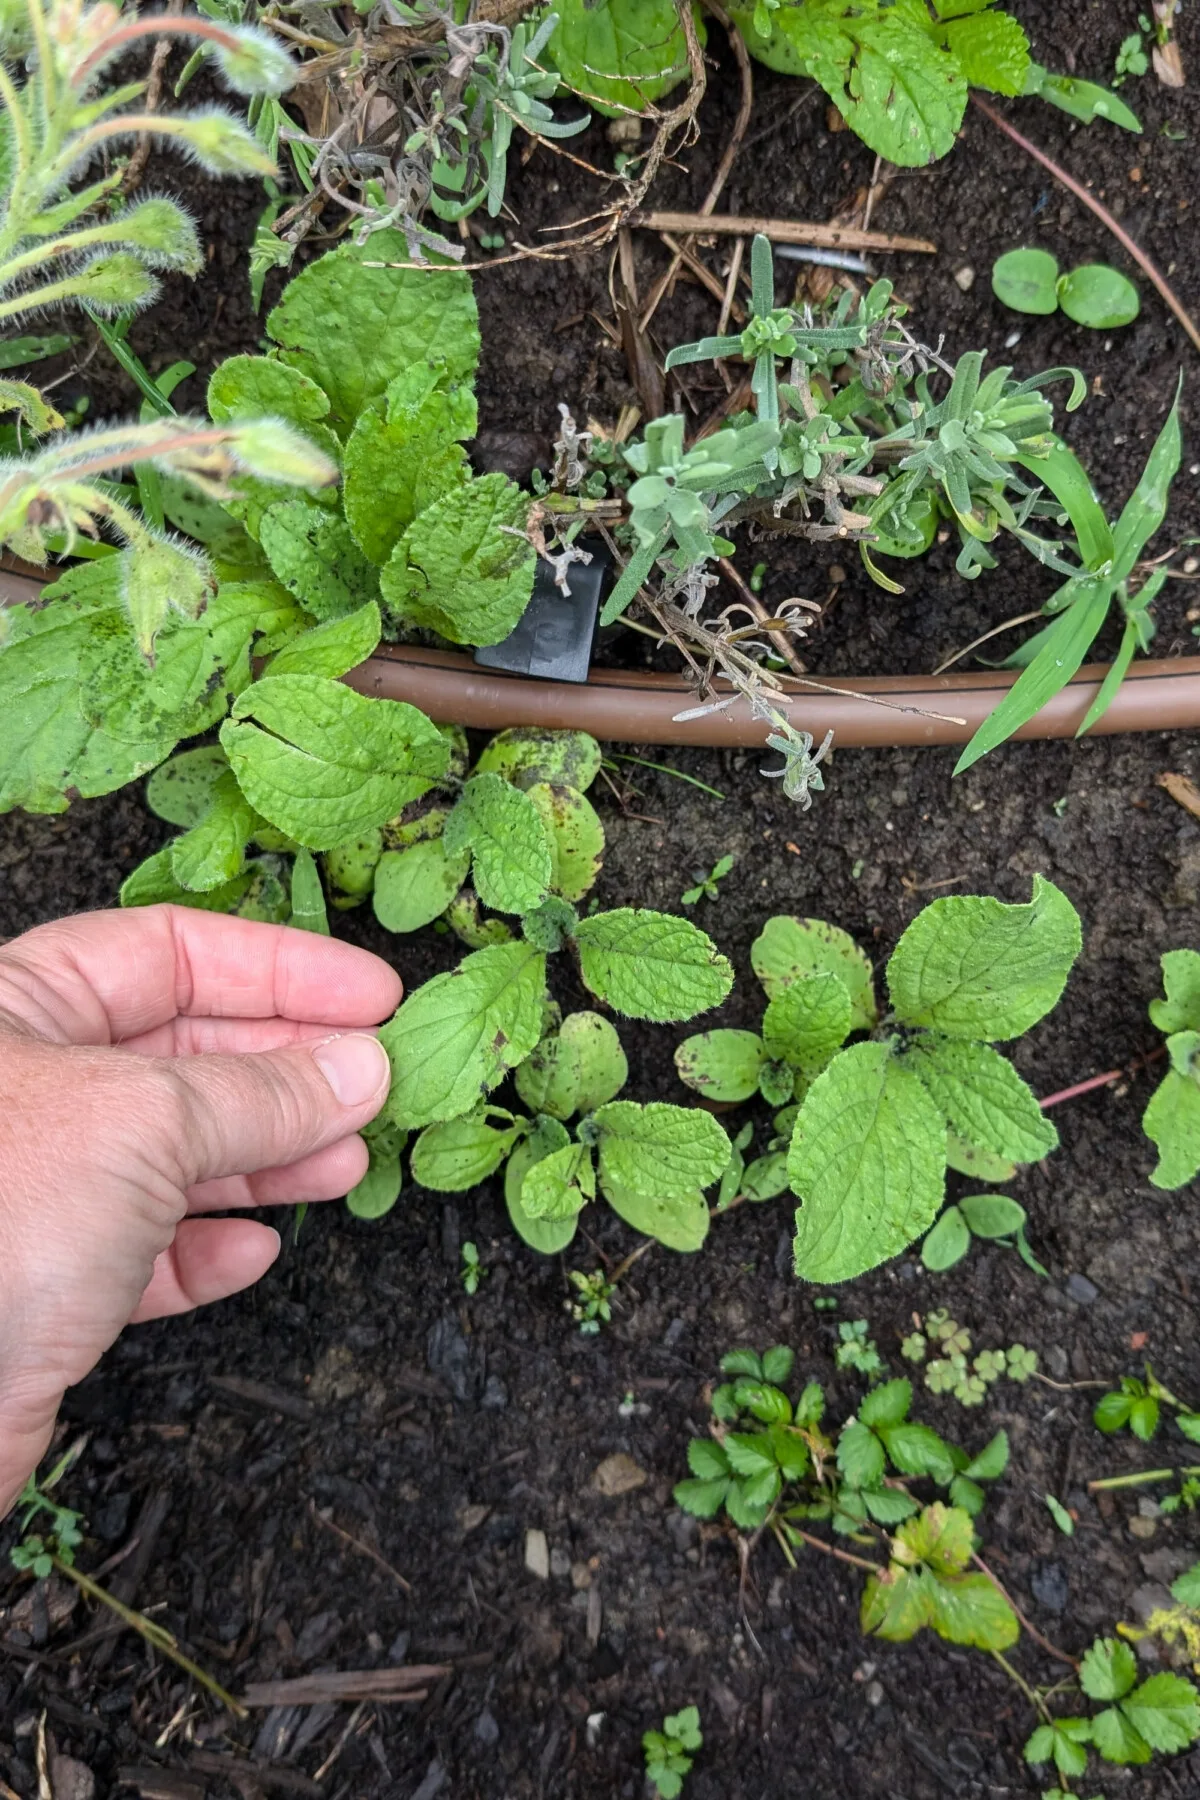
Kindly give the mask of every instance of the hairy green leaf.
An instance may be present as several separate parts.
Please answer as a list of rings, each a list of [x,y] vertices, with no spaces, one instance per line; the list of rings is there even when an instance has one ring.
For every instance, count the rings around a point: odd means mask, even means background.
[[[942,1213],[922,1242],[921,1259],[925,1267],[933,1272],[941,1272],[957,1264],[969,1251],[971,1234],[962,1212],[957,1205],[949,1205]]]
[[[469,953],[455,970],[434,977],[407,998],[379,1034],[392,1061],[393,1077],[386,1113],[398,1126],[413,1127],[455,1118],[472,1110],[506,1073],[529,1056],[541,1035],[546,957],[524,942],[515,941]]]
[[[447,854],[444,837],[422,840],[400,852],[384,852],[375,870],[373,901],[375,916],[387,930],[398,933],[413,932],[430,923],[444,912],[465,880],[470,858],[466,850],[454,856]]]
[[[1070,969],[1082,946],[1079,917],[1067,896],[1043,877],[1035,874],[1030,904],[1008,905],[988,896],[947,896],[929,904],[905,930],[889,962],[886,976],[895,1013],[905,1025],[926,1027],[953,1037],[994,1041],[1020,1036],[1052,1009],[1064,989]]]
[[[986,1194],[963,1196],[958,1205],[973,1234],[986,1239],[997,1239],[1013,1235],[1023,1227],[1026,1221],[1025,1209],[1006,1195]]]
[[[311,849],[326,849],[382,823],[426,791],[444,774],[449,758],[449,745],[425,716],[407,703],[365,698],[340,683],[310,674],[261,678],[240,700],[221,730],[221,742],[246,798],[274,825]]]
[[[331,935],[319,871],[310,850],[302,848],[297,851],[292,870],[290,895],[291,901],[291,924],[296,928],[310,931],[323,936]]]
[[[557,8],[559,22],[545,53],[558,68],[565,83],[599,111],[614,117],[630,111],[641,114],[688,76],[687,43],[672,0],[590,0],[564,0]],[[695,28],[704,42],[704,19],[698,15]]]
[[[1016,1174],[1016,1165],[1007,1159],[998,1157],[976,1145],[969,1144],[951,1132],[947,1132],[947,1164],[949,1168],[977,1180],[993,1182],[1009,1182]]]
[[[839,974],[828,972],[799,978],[785,985],[768,1003],[763,1020],[763,1041],[768,1057],[798,1068],[809,1080],[821,1071],[850,1034],[852,1014],[851,996]]]
[[[1010,96],[1019,95],[1023,92],[1030,64],[1029,41],[1018,20],[1007,12],[989,10],[954,19],[943,27],[941,39],[957,61],[968,85]]]
[[[418,515],[399,540],[378,577],[386,604],[402,619],[438,632],[452,642],[486,646],[506,638],[519,622],[531,597],[537,557],[525,534],[530,499],[505,476],[497,471],[445,492]]]
[[[214,790],[221,776],[228,772],[228,762],[220,747],[214,745],[178,752],[151,774],[146,785],[146,802],[151,811],[169,823],[187,830],[199,823],[210,809]]]
[[[917,1078],[895,1059],[888,1044],[867,1042],[842,1051],[808,1091],[797,1118],[788,1161],[790,1183],[803,1202],[796,1215],[795,1266],[799,1277],[816,1283],[848,1280],[899,1253],[930,1226],[941,1204],[944,1190],[945,1134],[941,1116]]]
[[[264,672],[273,676],[306,674],[335,678],[356,667],[369,657],[378,644],[382,629],[378,603],[371,599],[355,611],[328,620],[300,634],[273,656]]]
[[[1200,1170],[1200,1086],[1192,1075],[1184,1076],[1171,1068],[1156,1089],[1143,1115],[1141,1128],[1158,1149],[1158,1161],[1149,1179],[1156,1187],[1171,1190],[1191,1182]]]
[[[462,441],[476,436],[478,412],[470,385],[439,384],[440,371],[427,362],[412,366],[388,385],[385,402],[368,407],[359,415],[346,445],[344,460],[343,503],[346,518],[358,546],[374,564],[387,563],[396,542],[419,513],[445,493],[469,480],[470,473]]]
[[[771,1000],[788,984],[800,978],[832,973],[840,979],[851,997],[851,1031],[872,1030],[877,1018],[871,964],[846,931],[820,920],[782,915],[768,919],[751,949],[751,964]]]
[[[1164,953],[1161,958],[1165,999],[1152,1000],[1148,1009],[1151,1020],[1160,1031],[1169,1034],[1185,1030],[1200,1030],[1200,953],[1190,949],[1179,949]]]
[[[763,1042],[755,1032],[718,1028],[688,1038],[675,1048],[675,1063],[680,1079],[707,1099],[718,1103],[739,1103],[757,1092],[764,1055]]]
[[[628,1078],[628,1064],[616,1030],[608,1020],[590,1010],[568,1014],[557,1032],[543,1038],[528,1060],[517,1071],[515,1079],[519,1095],[533,1110],[564,1120],[576,1112],[586,1115],[613,1098]]]
[[[367,1173],[347,1196],[347,1206],[352,1215],[365,1220],[375,1220],[387,1214],[395,1205],[402,1189],[401,1155],[407,1141],[407,1134],[386,1123],[380,1125],[377,1120],[364,1134],[368,1149],[369,1161]]]
[[[484,748],[475,767],[475,773],[496,773],[523,790],[541,783],[565,785],[583,793],[592,783],[601,768],[602,754],[597,740],[583,731],[545,729],[533,727],[513,727],[495,734]]]
[[[377,266],[411,261],[403,234],[393,230],[375,231],[361,246],[349,241],[308,266],[289,282],[281,300],[267,318],[267,331],[283,349],[283,361],[313,379],[329,398],[332,421],[343,436],[369,403],[384,396],[391,381],[415,363],[444,361],[447,380],[467,380],[473,375],[479,352],[477,312],[470,277],[460,270],[425,271]]]
[[[605,1197],[616,1213],[635,1230],[655,1239],[668,1248],[684,1254],[701,1249],[707,1235],[710,1221],[709,1207],[699,1189],[668,1195],[648,1195],[625,1187],[602,1174],[601,1185]]]
[[[602,1182],[647,1196],[673,1195],[707,1187],[718,1179],[732,1154],[728,1136],[715,1118],[701,1109],[683,1108],[660,1102],[643,1104],[627,1101],[612,1101],[595,1110],[591,1120],[598,1146]]]
[[[232,772],[227,767],[213,784],[209,808],[202,818],[171,845],[171,870],[181,886],[193,890],[204,891],[228,882],[241,873],[247,845],[254,833],[257,815],[243,795]]]
[[[168,844],[136,867],[120,886],[118,899],[121,906],[126,907],[172,903],[217,912],[234,912],[252,887],[253,871],[249,867],[230,882],[203,892],[193,892],[182,887],[173,874],[171,862],[173,844]]]
[[[458,801],[446,821],[444,840],[448,855],[471,850],[474,884],[482,902],[498,911],[520,913],[531,911],[546,899],[553,871],[552,853],[540,812],[530,798],[494,774],[474,775],[465,783]]]
[[[590,1147],[577,1143],[569,1143],[565,1147],[551,1152],[532,1166],[524,1176],[520,1194],[521,1206],[529,1216],[540,1219],[556,1220],[574,1217],[587,1203],[595,1198],[595,1171]]]
[[[600,819],[588,800],[574,788],[566,785],[541,782],[530,786],[524,791],[541,818],[552,859],[551,890],[569,902],[580,901],[595,884],[600,871],[605,844],[605,835]]]
[[[517,1143],[509,1158],[505,1173],[505,1198],[510,1219],[521,1238],[540,1254],[553,1255],[568,1247],[576,1232],[578,1217],[575,1213],[563,1219],[538,1218],[527,1212],[521,1201],[521,1190],[525,1177],[534,1164],[569,1145],[570,1139],[562,1125],[551,1117],[540,1117],[527,1137]]]
[[[1058,1146],[1058,1131],[1041,1109],[1034,1094],[1008,1060],[988,1044],[928,1033],[911,1040],[904,1053],[903,1063],[917,1075],[954,1133],[962,1139],[1015,1163],[1039,1161]]]
[[[499,1114],[485,1107],[465,1117],[426,1126],[415,1141],[410,1158],[413,1179],[423,1186],[439,1192],[462,1192],[477,1186],[496,1171],[521,1134],[522,1126],[506,1114]],[[492,1115],[508,1119],[510,1123],[498,1126],[489,1122]]]
[[[260,542],[276,576],[308,612],[320,621],[340,619],[377,599],[379,588],[377,572],[356,547],[344,519],[303,498],[278,501],[265,511],[259,525]]]
[[[732,967],[704,932],[683,918],[647,910],[624,908],[582,919],[575,934],[582,978],[589,990],[620,1013],[661,1023],[687,1019],[721,1003],[734,983]]]

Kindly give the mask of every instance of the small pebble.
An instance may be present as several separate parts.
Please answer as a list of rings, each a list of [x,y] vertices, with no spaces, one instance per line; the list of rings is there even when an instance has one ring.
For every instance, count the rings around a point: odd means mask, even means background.
[[[1074,1273],[1066,1278],[1065,1291],[1070,1298],[1081,1305],[1090,1305],[1097,1299],[1100,1290],[1087,1278],[1079,1273]]]
[[[1004,341],[1004,349],[1013,349],[1020,341],[1023,333],[1018,329],[1014,329],[1008,333]]]
[[[486,1746],[493,1746],[498,1742],[500,1735],[500,1729],[491,1711],[485,1708],[477,1718],[474,1727],[474,1737],[482,1744]]]
[[[569,1554],[561,1548],[555,1547],[550,1554],[550,1573],[556,1577],[564,1577],[570,1574],[572,1565]]]
[[[1030,1584],[1033,1594],[1040,1604],[1053,1614],[1062,1614],[1066,1610],[1069,1600],[1069,1586],[1065,1570],[1059,1562],[1048,1562],[1041,1565],[1031,1577]]]
[[[531,1529],[526,1531],[525,1540],[524,1559],[526,1569],[541,1580],[548,1580],[550,1573],[550,1563],[548,1541],[544,1532],[537,1529]]]
[[[965,293],[970,291],[976,279],[976,273],[973,267],[967,265],[960,268],[954,272],[953,279],[961,291]]]
[[[877,1680],[873,1680],[866,1688],[865,1697],[868,1704],[872,1707],[877,1707],[881,1705],[885,1697],[885,1691],[882,1684]]]

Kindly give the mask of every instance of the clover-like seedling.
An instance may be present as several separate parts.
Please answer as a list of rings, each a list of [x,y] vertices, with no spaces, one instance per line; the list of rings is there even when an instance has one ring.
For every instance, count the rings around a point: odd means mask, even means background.
[[[842,1321],[839,1325],[839,1341],[835,1354],[835,1363],[838,1368],[848,1368],[869,1378],[880,1373],[884,1366],[874,1341],[868,1335],[869,1328],[868,1321],[860,1319],[855,1321]]]
[[[698,1707],[688,1706],[677,1713],[664,1718],[661,1731],[647,1730],[642,1739],[647,1778],[661,1800],[676,1800],[682,1791],[684,1778],[691,1769],[694,1759],[691,1753],[699,1749],[703,1742]]]
[[[1015,310],[1036,315],[1050,315],[1060,309],[1076,323],[1092,329],[1108,330],[1133,322],[1140,310],[1140,298],[1134,284],[1118,271],[1104,264],[1084,264],[1066,274],[1060,274],[1056,258],[1050,252],[1030,247],[1003,253],[993,265],[992,286],[999,300]]]

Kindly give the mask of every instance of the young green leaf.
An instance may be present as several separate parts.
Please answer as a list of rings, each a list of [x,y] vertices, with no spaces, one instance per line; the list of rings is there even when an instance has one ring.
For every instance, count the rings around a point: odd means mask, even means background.
[[[1079,916],[1065,894],[1040,875],[1034,876],[1032,901],[1024,905],[1008,905],[988,896],[947,896],[929,904],[905,930],[888,964],[887,977],[893,1008],[903,1024],[936,1030],[950,1037],[994,1041],[1019,1036],[1050,1011],[1060,997],[1072,965],[1082,946]]]
[[[870,1488],[881,1484],[886,1465],[884,1449],[879,1439],[863,1422],[852,1422],[844,1426],[839,1436],[837,1450],[837,1464],[839,1471],[852,1486],[858,1488]]]
[[[1186,1030],[1200,1030],[1200,953],[1188,948],[1165,952],[1161,958],[1165,999],[1150,1001],[1149,1015],[1156,1027],[1166,1035]]]
[[[341,683],[312,675],[264,676],[235,704],[231,718],[221,727],[221,743],[246,798],[271,823],[311,849],[326,849],[392,818],[404,806],[427,791],[445,771],[450,755],[445,739],[422,713],[406,703],[362,697]]]
[[[722,1103],[738,1103],[757,1093],[764,1057],[763,1042],[755,1032],[718,1028],[686,1038],[676,1049],[674,1061],[681,1081],[711,1101]]]
[[[535,1048],[541,1033],[546,957],[522,941],[512,941],[468,954],[455,970],[434,977],[408,997],[379,1034],[392,1062],[393,1080],[386,1110],[393,1123],[409,1128],[451,1119],[466,1113]]]
[[[226,767],[213,783],[208,810],[198,822],[172,843],[171,866],[174,877],[181,887],[205,892],[232,880],[242,871],[247,846],[258,822],[256,814],[243,795],[232,772]]]
[[[769,1348],[762,1356],[762,1376],[766,1382],[778,1385],[787,1381],[794,1367],[795,1353],[790,1347],[780,1345]]]
[[[1038,315],[1051,315],[1058,310],[1058,295],[1056,285],[1059,273],[1057,259],[1049,252],[1034,248],[1021,248],[1004,253],[994,262],[991,279],[993,291],[1003,304],[1023,313]]]
[[[203,819],[211,807],[214,787],[229,766],[223,751],[214,745],[179,752],[152,772],[147,782],[145,797],[148,808],[160,818],[183,829],[191,828]]]
[[[575,936],[584,984],[618,1013],[662,1023],[686,1019],[721,1003],[733,985],[733,969],[702,930],[683,918],[647,910],[624,908],[580,920]]]
[[[949,1168],[977,1180],[993,1182],[1007,1182],[1012,1180],[1018,1171],[1015,1164],[975,1145],[970,1144],[959,1138],[952,1132],[947,1132],[947,1164]]]
[[[447,853],[452,856],[469,849],[472,855],[474,884],[483,903],[499,911],[521,913],[531,911],[546,899],[553,870],[551,850],[539,811],[530,798],[493,773],[471,776],[446,822],[444,840]]]
[[[912,1400],[912,1385],[905,1377],[881,1383],[871,1390],[858,1407],[858,1418],[866,1426],[876,1429],[898,1425],[906,1419]]]
[[[557,67],[565,83],[599,111],[611,116],[644,112],[688,75],[687,44],[673,0],[599,0],[589,5],[586,0],[564,0],[557,8],[559,23],[548,44],[546,54]],[[704,19],[698,16],[695,22],[700,41],[704,43]]]
[[[441,1192],[462,1192],[477,1186],[494,1173],[522,1134],[522,1123],[499,1111],[485,1106],[465,1117],[427,1126],[416,1139],[411,1154],[411,1169],[414,1180],[426,1188]],[[508,1120],[504,1125],[492,1125],[491,1118]]]
[[[769,1000],[763,1019],[763,1042],[768,1058],[789,1064],[810,1079],[822,1070],[850,1033],[852,1017],[852,998],[839,974],[827,972],[792,980]]]
[[[751,1160],[746,1167],[740,1182],[740,1189],[744,1199],[751,1202],[763,1202],[777,1197],[788,1189],[787,1157],[785,1152],[779,1151]]]
[[[602,1175],[601,1183],[605,1198],[619,1216],[635,1230],[655,1239],[668,1248],[683,1253],[695,1252],[702,1247],[708,1232],[710,1221],[709,1208],[702,1193],[697,1189],[681,1193],[648,1195],[625,1187]]]
[[[373,906],[376,917],[386,930],[398,933],[411,933],[430,923],[445,911],[466,878],[471,856],[466,850],[453,857],[446,853],[444,837],[422,840],[400,852],[385,852],[379,859],[374,876]]]
[[[973,1481],[996,1480],[1005,1472],[1009,1461],[1009,1440],[1005,1431],[1000,1429],[980,1453],[970,1461],[962,1472]]]
[[[330,935],[325,899],[319,872],[311,852],[301,847],[296,853],[291,876],[291,912],[290,925],[325,937]]]
[[[646,1196],[681,1194],[710,1185],[720,1177],[732,1152],[727,1134],[712,1115],[697,1108],[683,1108],[659,1102],[610,1101],[592,1113],[591,1122],[599,1152],[601,1179],[607,1189],[610,1184]]]
[[[402,233],[382,229],[359,245],[350,240],[295,275],[266,321],[269,334],[283,349],[283,361],[314,380],[331,401],[331,421],[344,436],[367,405],[383,397],[391,381],[417,363],[443,361],[447,380],[466,381],[473,375],[480,350],[477,312],[470,277],[462,271],[441,269],[436,273],[385,266],[412,261]]]
[[[359,549],[376,565],[386,564],[398,539],[416,517],[436,500],[471,477],[462,441],[476,436],[478,412],[470,386],[439,386],[439,371],[426,362],[408,369],[389,384],[385,404],[371,405],[359,415],[345,447],[343,498],[346,519]]]
[[[1154,1186],[1167,1190],[1176,1189],[1192,1181],[1200,1170],[1200,1085],[1192,1074],[1183,1075],[1171,1068],[1154,1092],[1142,1118],[1142,1129],[1158,1149],[1158,1160],[1149,1178]]]
[[[118,896],[119,904],[124,907],[173,903],[216,912],[235,912],[250,890],[253,879],[253,867],[249,866],[235,879],[203,892],[184,889],[173,875],[172,864],[173,843],[169,843],[136,867],[121,885]]]
[[[265,510],[259,525],[260,542],[276,576],[308,612],[321,621],[340,619],[378,598],[379,586],[378,573],[355,546],[343,517],[302,498],[276,501]]]
[[[575,789],[567,785],[538,782],[525,789],[525,794],[540,816],[551,853],[552,869],[550,880],[551,891],[569,902],[579,901],[592,889],[599,875],[605,846],[604,827],[590,802]]]
[[[582,731],[515,727],[496,733],[484,748],[475,767],[475,774],[495,773],[523,790],[541,783],[564,785],[584,793],[600,771],[602,757],[600,747],[594,738]]]
[[[517,1143],[509,1158],[505,1173],[505,1198],[510,1219],[521,1238],[540,1254],[553,1255],[568,1247],[576,1232],[579,1215],[573,1214],[564,1219],[536,1218],[525,1210],[521,1200],[521,1191],[525,1177],[533,1166],[555,1152],[569,1146],[570,1140],[565,1128],[554,1118],[539,1117],[527,1137]]]
[[[524,1177],[520,1193],[520,1205],[529,1216],[539,1219],[558,1220],[574,1217],[587,1203],[595,1198],[595,1172],[590,1147],[577,1143],[569,1143],[564,1147],[553,1151],[533,1164]]]
[[[1026,1220],[1025,1209],[1006,1195],[978,1194],[964,1197],[957,1203],[973,1235],[988,1239],[998,1239],[1014,1235],[1024,1227]]]
[[[751,949],[751,965],[771,1000],[788,984],[798,979],[831,972],[841,980],[851,998],[851,1031],[872,1030],[877,1019],[871,963],[846,931],[820,920],[781,915],[768,919]]]
[[[369,1161],[367,1173],[347,1196],[347,1209],[359,1219],[372,1220],[382,1217],[394,1207],[402,1189],[401,1155],[407,1140],[407,1134],[386,1123],[375,1121],[363,1134],[367,1144]]]
[[[988,1044],[927,1033],[909,1042],[903,1057],[904,1064],[916,1074],[943,1115],[951,1131],[999,1157],[1019,1163],[1039,1161],[1058,1146],[1058,1132],[1041,1109],[1035,1096],[1008,1060]]]
[[[923,1241],[920,1260],[931,1272],[941,1272],[957,1264],[969,1252],[971,1233],[963,1214],[957,1204],[946,1207]]]
[[[499,472],[484,475],[443,493],[415,518],[396,545],[378,577],[384,600],[396,615],[413,624],[435,630],[452,642],[484,646],[497,643],[514,631],[532,595],[537,555],[525,534],[530,499]]]
[[[1140,311],[1140,297],[1134,284],[1117,270],[1102,264],[1087,264],[1076,268],[1058,280],[1057,297],[1062,311],[1076,323],[1092,329],[1105,330],[1121,327],[1136,319]]]
[[[929,1228],[941,1204],[944,1190],[945,1132],[940,1114],[919,1081],[893,1055],[889,1044],[867,1042],[842,1051],[808,1091],[797,1119],[788,1161],[789,1180],[803,1203],[796,1215],[795,1268],[801,1279],[817,1282],[845,1281],[894,1256]]]
[[[937,1634],[951,1642],[990,1651],[1003,1651],[1011,1647],[1020,1635],[1020,1626],[1013,1609],[988,1576],[980,1573],[941,1577],[934,1583],[931,1593],[931,1623]]]
[[[1106,579],[1079,577],[1069,582],[1070,602],[1039,637],[1040,647],[1006,695],[982,723],[958,758],[953,774],[961,774],[1031,720],[1071,679],[1083,662],[1107,617],[1113,592],[1112,583]]]
[[[1109,1701],[1120,1699],[1132,1689],[1137,1679],[1137,1665],[1135,1656],[1129,1645],[1117,1639],[1096,1639],[1080,1663],[1080,1683],[1085,1693],[1094,1700]]]
[[[608,1020],[590,1010],[568,1014],[557,1032],[546,1036],[516,1072],[516,1087],[522,1099],[535,1111],[562,1120],[576,1113],[587,1114],[614,1098],[628,1079],[628,1064],[616,1031]]]
[[[270,357],[253,355],[235,355],[220,363],[208,381],[207,402],[210,418],[219,423],[269,416],[280,418],[302,429],[326,418],[329,412],[329,399],[320,386],[300,371]]]
[[[354,668],[369,657],[378,644],[382,629],[378,603],[371,599],[355,611],[326,621],[299,635],[272,657],[263,673],[274,676],[304,674],[335,678]]]
[[[1056,1497],[1047,1493],[1044,1497],[1046,1506],[1060,1531],[1067,1536],[1073,1536],[1075,1531],[1075,1522],[1070,1513]]]
[[[1014,97],[1023,93],[1030,63],[1029,41],[1018,20],[1007,12],[956,5],[950,11],[970,15],[955,17],[936,35],[956,59],[967,84]],[[948,8],[938,7],[939,16],[944,16]]]

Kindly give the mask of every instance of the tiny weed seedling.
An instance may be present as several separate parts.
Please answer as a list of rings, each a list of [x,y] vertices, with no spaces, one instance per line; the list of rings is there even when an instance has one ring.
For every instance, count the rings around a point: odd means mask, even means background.
[[[1057,260],[1047,251],[1030,248],[1003,253],[992,266],[992,289],[1005,305],[1028,314],[1049,315],[1060,309],[1074,322],[1092,329],[1108,330],[1131,323],[1140,313],[1140,299],[1135,285],[1118,271],[1100,263],[1080,266],[1068,274],[1060,274]]]
[[[694,1757],[691,1753],[699,1749],[703,1742],[698,1707],[688,1706],[677,1713],[664,1718],[661,1731],[651,1729],[644,1734],[642,1741],[647,1780],[661,1800],[676,1800],[682,1791],[684,1779],[692,1767]]]
[[[875,1343],[868,1335],[868,1321],[862,1319],[854,1321],[842,1321],[838,1327],[839,1342],[835,1352],[835,1364],[840,1369],[850,1369],[870,1379],[883,1374],[884,1366]]]
[[[461,1256],[460,1279],[467,1296],[474,1296],[478,1290],[481,1281],[487,1271],[481,1260],[476,1244],[471,1241],[464,1241],[461,1247]]]
[[[75,1567],[75,1551],[83,1541],[81,1513],[57,1504],[50,1492],[77,1458],[82,1446],[76,1445],[66,1452],[39,1486],[35,1474],[30,1475],[15,1504],[19,1513],[19,1542],[9,1551],[13,1568],[30,1572],[38,1581],[48,1578],[58,1563],[68,1569]],[[38,1533],[28,1528],[44,1514],[47,1520]]]
[[[1143,14],[1138,14],[1139,30],[1128,34],[1118,47],[1114,68],[1113,87],[1119,87],[1130,77],[1139,77],[1147,73],[1150,67],[1150,59],[1146,51],[1144,35],[1152,30],[1150,20]]]
[[[696,905],[703,897],[715,902],[719,897],[719,884],[730,872],[734,866],[735,858],[730,853],[722,856],[707,874],[700,870],[694,871],[695,884],[681,895],[681,904],[686,907]]]
[[[1185,1438],[1194,1443],[1200,1443],[1200,1414],[1189,1408],[1157,1380],[1147,1363],[1144,1381],[1131,1376],[1122,1377],[1118,1388],[1103,1395],[1093,1411],[1093,1420],[1099,1430],[1111,1436],[1127,1426],[1135,1437],[1147,1442],[1157,1434],[1164,1406],[1171,1408],[1174,1422]]]
[[[965,1407],[982,1404],[989,1386],[1004,1377],[1022,1384],[1038,1371],[1038,1354],[1018,1343],[1005,1350],[984,1350],[968,1361],[972,1343],[972,1334],[943,1310],[931,1312],[923,1322],[916,1317],[916,1329],[901,1342],[901,1353],[907,1361],[923,1366],[924,1385],[935,1394],[949,1394]],[[936,1354],[927,1361],[931,1350]]]
[[[1142,1121],[1143,1130],[1158,1150],[1158,1161],[1149,1179],[1156,1187],[1173,1190],[1192,1181],[1200,1169],[1200,954],[1192,949],[1167,951],[1161,958],[1165,998],[1152,1001],[1148,1010],[1153,1023],[1165,1036],[1170,1067],[1147,1106]]]
[[[1011,1243],[1026,1264],[1041,1276],[1048,1274],[1032,1253],[1026,1235],[1027,1213],[1021,1205],[1007,1196],[996,1194],[965,1195],[945,1208],[923,1242],[921,1256],[924,1266],[932,1272],[942,1272],[959,1263],[968,1253],[973,1239]],[[972,1172],[997,1180],[1008,1180],[1015,1171],[1014,1166],[998,1158],[990,1169],[980,1168]]]
[[[675,1055],[681,1078],[708,1100],[737,1103],[760,1091],[771,1103],[786,1105],[775,1127],[790,1132],[785,1175],[803,1203],[797,1214],[795,1265],[799,1277],[817,1283],[846,1281],[898,1253],[932,1225],[944,1202],[947,1168],[1005,1180],[1018,1163],[1039,1161],[1057,1145],[1057,1133],[1029,1088],[993,1043],[1021,1035],[1048,1012],[1060,996],[1081,944],[1079,918],[1067,897],[1039,875],[1029,905],[1008,905],[984,896],[947,896],[928,905],[906,929],[887,966],[891,1011],[879,1018],[870,963],[846,932],[823,921],[790,917],[771,918],[751,949],[751,963],[769,998],[761,1033],[716,1029],[685,1040]],[[856,1033],[866,1040],[842,1047]],[[1014,1230],[1016,1213],[1003,1215]]]
[[[575,1291],[575,1298],[564,1302],[572,1318],[579,1326],[581,1335],[597,1335],[604,1324],[610,1323],[612,1316],[612,1298],[616,1285],[609,1282],[604,1272],[599,1270],[590,1275],[578,1270],[569,1270],[568,1279]]]

